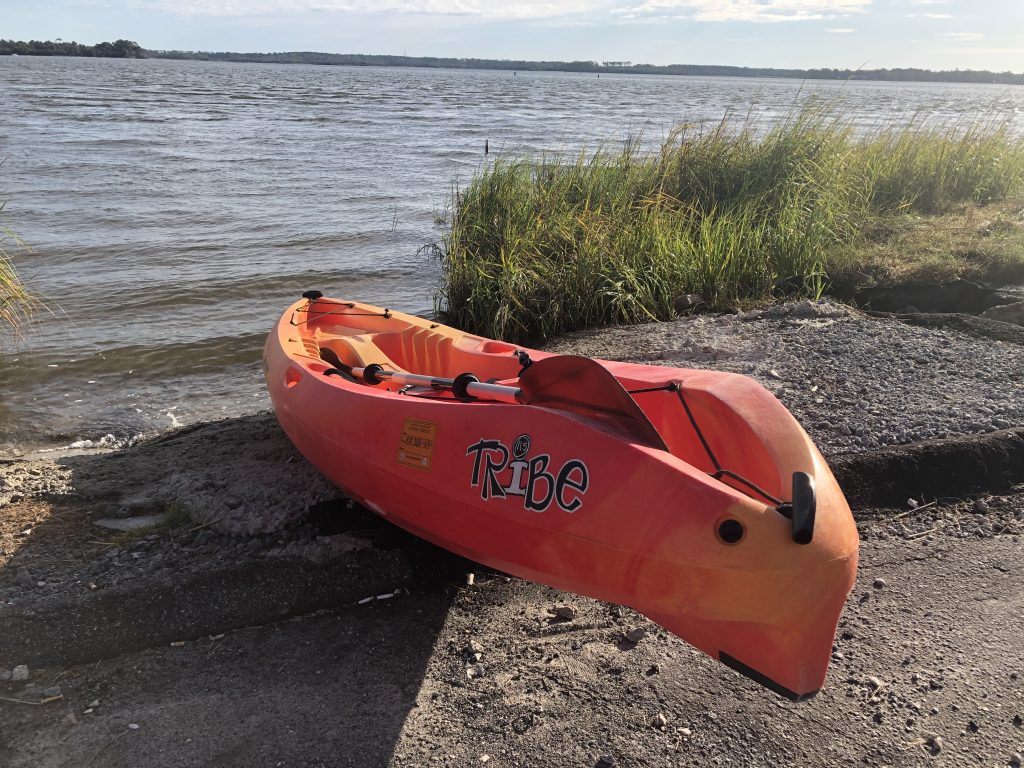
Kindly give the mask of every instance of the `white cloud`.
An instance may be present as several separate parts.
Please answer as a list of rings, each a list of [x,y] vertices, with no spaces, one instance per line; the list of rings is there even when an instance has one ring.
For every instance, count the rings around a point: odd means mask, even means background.
[[[670,8],[692,12],[692,18],[701,21],[734,21],[767,22],[802,21],[833,18],[863,12],[874,0],[646,0],[639,8],[646,11]]]
[[[971,41],[975,41],[983,39],[985,35],[981,33],[973,32],[951,32],[947,33],[940,33],[939,36],[954,40]]]
[[[938,13],[925,13],[921,15],[925,18],[935,20],[943,20],[950,19],[954,18],[952,14]]]
[[[135,8],[159,11],[187,16],[212,16],[229,17],[296,14],[306,12],[336,12],[447,15],[510,19],[526,19],[581,14],[609,8],[613,0],[506,0],[502,3],[488,0],[131,0]]]
[[[833,34],[847,34],[856,32],[855,28],[828,28],[826,31]]]
[[[941,50],[937,53],[946,54],[954,54],[958,55],[963,54],[1001,55],[1006,54],[1024,54],[1024,48],[976,47],[968,48],[957,48]]]
[[[580,15],[603,11],[624,16],[628,15],[676,12],[671,18],[689,18],[701,21],[736,21],[769,22],[827,19],[865,11],[874,0],[129,0],[134,8],[160,11],[179,15],[233,17],[310,12],[336,12],[447,15],[503,19],[525,19]]]

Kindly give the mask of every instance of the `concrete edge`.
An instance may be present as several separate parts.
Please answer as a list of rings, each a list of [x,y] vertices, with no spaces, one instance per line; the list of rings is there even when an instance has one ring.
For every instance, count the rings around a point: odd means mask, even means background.
[[[828,463],[852,507],[903,506],[909,498],[966,497],[979,492],[1003,492],[1024,481],[1024,428],[1015,428],[978,435],[933,440],[861,453],[836,455],[828,458]]]
[[[29,609],[21,606],[0,609],[0,667],[71,665],[115,657],[125,653],[178,641],[191,640],[248,626],[263,625],[324,609],[353,605],[365,597],[388,593],[409,583],[412,570],[406,554],[402,549],[382,550],[368,548],[343,554],[322,564],[291,558],[254,558],[200,573],[180,572],[160,580],[142,580],[129,587],[68,596]]]

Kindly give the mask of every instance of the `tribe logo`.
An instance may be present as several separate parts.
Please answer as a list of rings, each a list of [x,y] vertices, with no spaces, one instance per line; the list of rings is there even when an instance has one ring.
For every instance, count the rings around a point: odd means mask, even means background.
[[[547,454],[539,454],[528,458],[531,445],[531,436],[524,434],[516,438],[510,450],[502,441],[494,439],[481,439],[467,448],[467,456],[474,456],[471,486],[480,488],[482,500],[503,499],[513,496],[522,497],[525,508],[538,513],[546,510],[553,502],[565,512],[573,513],[582,506],[582,498],[589,486],[589,472],[584,462],[578,459],[567,460],[556,472],[551,468],[551,457]]]

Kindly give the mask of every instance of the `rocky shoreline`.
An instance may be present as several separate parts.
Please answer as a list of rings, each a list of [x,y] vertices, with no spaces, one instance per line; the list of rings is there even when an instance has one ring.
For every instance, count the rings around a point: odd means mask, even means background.
[[[216,764],[573,766],[680,765],[1010,764],[1024,747],[1024,686],[1021,681],[1024,572],[1014,565],[1024,553],[1024,347],[1003,322],[994,337],[951,321],[922,325],[829,303],[801,302],[754,312],[572,334],[549,346],[553,351],[684,367],[713,367],[752,375],[777,394],[866,501],[855,506],[863,543],[861,580],[843,618],[827,689],[812,702],[792,709],[630,611],[497,575],[423,544],[349,505],[298,456],[269,414],[195,425],[113,453],[79,452],[0,464],[0,752],[15,766],[79,765],[84,754],[97,765],[171,765]],[[941,477],[914,468],[941,456],[958,456]],[[876,473],[904,460],[902,483]],[[940,481],[959,482],[955,495],[937,491]],[[143,521],[149,528],[117,530],[124,522]],[[999,469],[981,479],[978,462]]]

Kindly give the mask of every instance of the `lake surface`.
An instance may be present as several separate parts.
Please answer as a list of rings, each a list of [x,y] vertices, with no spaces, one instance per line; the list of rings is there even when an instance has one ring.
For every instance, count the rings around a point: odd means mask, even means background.
[[[0,451],[146,433],[202,419],[241,414],[268,407],[259,364],[263,339],[279,314],[307,288],[421,314],[432,309],[439,264],[420,249],[444,235],[435,220],[447,203],[453,183],[465,183],[486,160],[482,149],[523,153],[615,146],[636,133],[653,146],[677,123],[718,122],[727,112],[765,127],[815,92],[832,99],[862,127],[919,115],[930,120],[1009,118],[1024,133],[1024,87],[941,84],[817,83],[783,80],[270,65],[148,60],[0,57],[0,200],[8,200],[1,223],[13,228],[33,249],[16,260],[20,273],[52,309],[37,318],[24,341],[0,354]]]

